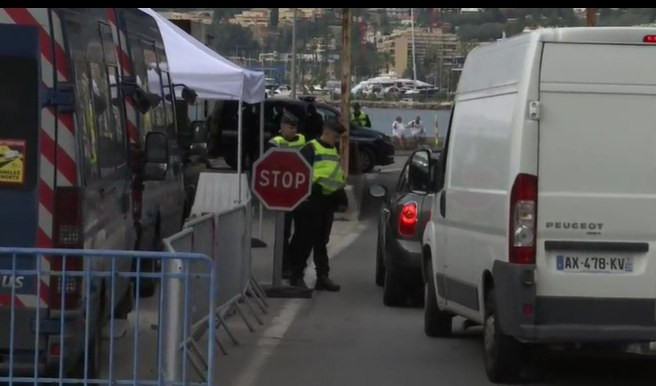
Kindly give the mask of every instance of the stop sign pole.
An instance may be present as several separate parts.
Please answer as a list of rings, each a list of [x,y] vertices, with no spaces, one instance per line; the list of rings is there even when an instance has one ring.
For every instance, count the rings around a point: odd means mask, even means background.
[[[282,284],[282,273],[285,213],[292,211],[299,205],[311,194],[312,174],[312,167],[297,150],[286,148],[271,148],[259,159],[253,164],[252,185],[253,194],[261,201],[266,208],[275,212],[275,229],[274,256],[272,278],[272,286],[264,289],[269,297],[290,298],[296,298],[300,297],[307,298],[311,297],[311,290],[288,286]]]

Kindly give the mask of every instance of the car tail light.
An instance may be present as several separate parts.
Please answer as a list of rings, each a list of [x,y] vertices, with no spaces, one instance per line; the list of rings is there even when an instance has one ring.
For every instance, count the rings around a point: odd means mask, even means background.
[[[517,264],[535,264],[536,244],[537,189],[537,177],[532,175],[524,174],[519,174],[514,182],[511,193],[509,224],[509,262]]]
[[[417,221],[417,205],[415,202],[411,202],[405,204],[402,209],[399,218],[399,234],[406,236],[413,236],[415,233]]]
[[[55,247],[73,249],[83,247],[82,230],[82,197],[80,189],[75,187],[60,187],[55,189],[54,228],[54,241]],[[51,271],[58,274],[50,277],[50,307],[57,309],[74,309],[80,306],[82,277],[77,276],[65,275],[65,273],[83,270],[83,261],[81,257],[71,256],[51,256]],[[62,291],[64,303],[62,306]]]
[[[645,35],[643,39],[643,42],[648,43],[656,43],[656,35]]]

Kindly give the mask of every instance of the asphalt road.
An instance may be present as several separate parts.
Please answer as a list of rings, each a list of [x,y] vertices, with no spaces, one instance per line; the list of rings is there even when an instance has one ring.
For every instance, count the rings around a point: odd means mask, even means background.
[[[374,268],[376,233],[375,224],[379,203],[367,199],[364,206],[365,226],[360,236],[349,246],[331,260],[331,277],[343,287],[340,293],[316,292],[311,300],[285,300],[274,318],[268,340],[260,341],[249,354],[240,353],[241,374],[228,374],[228,384],[273,386],[304,385],[489,385],[483,367],[481,327],[464,330],[460,318],[454,319],[454,336],[445,340],[426,337],[423,331],[423,308],[392,308],[382,305],[382,289],[374,284]],[[563,386],[576,385],[653,385],[656,381],[655,361],[624,360],[614,357],[604,360],[574,357],[556,356],[556,360],[543,360],[536,367],[536,378],[527,384]],[[372,180],[384,183],[392,189],[399,172],[379,175]]]

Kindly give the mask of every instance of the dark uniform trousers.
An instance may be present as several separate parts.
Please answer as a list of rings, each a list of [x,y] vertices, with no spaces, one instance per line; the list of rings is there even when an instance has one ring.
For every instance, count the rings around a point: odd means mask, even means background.
[[[307,260],[311,251],[313,251],[314,262],[316,269],[317,277],[323,276],[327,276],[329,272],[329,260],[327,252],[327,246],[330,236],[335,209],[332,197],[321,194],[312,194],[308,201],[304,202],[293,212],[294,216],[294,223],[295,231],[291,242],[290,249],[293,267],[292,270],[293,277],[303,277],[303,273],[307,266]]]
[[[283,270],[291,269],[292,263],[290,253],[290,242],[291,230],[292,226],[293,212],[286,212],[284,219],[284,229],[283,252]],[[297,227],[295,224],[295,228]]]

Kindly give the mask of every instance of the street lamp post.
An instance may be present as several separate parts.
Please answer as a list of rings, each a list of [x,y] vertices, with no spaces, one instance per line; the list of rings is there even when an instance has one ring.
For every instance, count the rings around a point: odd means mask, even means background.
[[[297,12],[297,8],[294,8],[293,16],[292,31],[292,55],[291,78],[291,89],[292,87],[291,94],[292,98],[296,99],[296,28]]]

